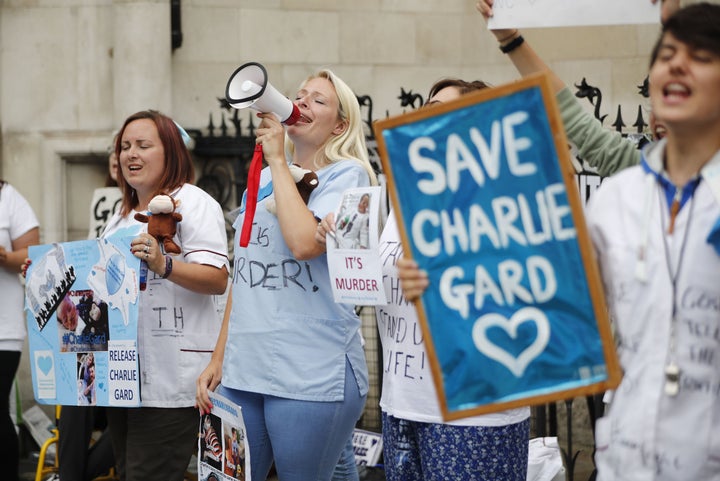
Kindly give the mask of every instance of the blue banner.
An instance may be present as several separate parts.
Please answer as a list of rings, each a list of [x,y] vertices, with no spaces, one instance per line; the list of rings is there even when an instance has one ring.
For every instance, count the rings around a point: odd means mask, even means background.
[[[570,170],[569,158],[559,158],[551,117],[542,89],[538,83],[511,89],[508,95],[486,93],[428,113],[415,112],[406,122],[400,118],[376,125],[382,158],[407,252],[429,276],[430,284],[418,305],[420,317],[429,333],[428,353],[442,379],[434,379],[447,417],[492,411],[504,406],[530,404],[536,396],[546,398],[608,381],[607,355],[599,325],[598,312],[604,312],[602,301],[591,294],[600,287],[596,269],[586,272],[590,249],[588,237],[578,235],[578,219],[585,228],[576,188],[563,173],[562,160]],[[573,189],[574,204],[570,202],[568,186]]]
[[[137,348],[137,328],[139,285],[138,273],[140,261],[130,253],[130,238],[112,238],[33,246],[28,249],[31,263],[26,276],[25,305],[34,396],[39,403],[69,405],[135,406],[140,405]]]

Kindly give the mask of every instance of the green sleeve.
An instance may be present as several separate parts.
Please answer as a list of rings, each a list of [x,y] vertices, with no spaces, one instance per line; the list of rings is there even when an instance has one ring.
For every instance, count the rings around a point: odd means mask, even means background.
[[[596,168],[600,176],[608,176],[626,167],[638,164],[640,160],[640,152],[632,141],[623,137],[620,133],[603,127],[601,123],[589,113],[585,111],[570,90],[566,87],[557,94],[557,100],[568,139],[577,147],[579,156],[590,165]]]

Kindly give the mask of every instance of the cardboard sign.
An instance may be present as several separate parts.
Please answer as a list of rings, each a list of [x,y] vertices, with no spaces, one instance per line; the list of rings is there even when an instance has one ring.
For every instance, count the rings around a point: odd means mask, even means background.
[[[25,306],[34,396],[39,403],[69,405],[140,406],[140,397],[137,346],[137,328],[139,285],[138,272],[140,261],[128,250],[130,239],[119,237],[29,247],[29,256],[32,262],[26,275]]]
[[[467,95],[458,100],[377,122],[374,127],[392,201],[397,216],[405,255],[414,259],[429,276],[430,286],[416,303],[443,415],[448,420],[510,408],[601,392],[619,384],[620,372],[611,336],[598,269],[593,257],[564,133],[548,77],[539,74],[511,84]]]
[[[637,0],[633,1],[623,0],[495,0],[493,7],[493,15],[488,22],[488,27],[492,29],[513,28],[602,25],[659,24],[660,20],[660,2],[653,4],[648,0]]]
[[[382,453],[382,434],[356,428],[353,432],[353,446],[356,464],[359,466],[376,466]]]
[[[336,231],[327,233],[326,237],[328,268],[335,302],[359,305],[370,305],[387,304],[385,292],[382,286],[382,270],[378,248],[379,207],[382,189],[378,186],[355,188],[346,190],[335,213]]]
[[[88,239],[96,238],[100,236],[104,230],[108,222],[112,216],[119,208],[122,201],[122,191],[117,187],[105,187],[96,189],[93,193],[90,210],[89,232]]]

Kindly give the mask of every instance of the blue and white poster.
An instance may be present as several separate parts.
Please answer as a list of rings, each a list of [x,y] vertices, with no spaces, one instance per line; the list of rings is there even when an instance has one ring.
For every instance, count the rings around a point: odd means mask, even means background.
[[[41,404],[122,406],[138,406],[140,401],[137,347],[137,328],[139,285],[138,273],[140,262],[129,250],[129,238],[111,238],[33,246],[29,248],[30,265],[26,274],[25,305],[34,397]]]
[[[451,419],[600,392],[616,385],[620,377],[598,272],[592,253],[565,138],[547,76],[539,75],[515,83],[464,96],[461,100],[378,122],[374,126],[391,197],[398,219],[405,255],[412,258],[428,273],[430,286],[416,304],[426,341],[428,354],[444,418]]]

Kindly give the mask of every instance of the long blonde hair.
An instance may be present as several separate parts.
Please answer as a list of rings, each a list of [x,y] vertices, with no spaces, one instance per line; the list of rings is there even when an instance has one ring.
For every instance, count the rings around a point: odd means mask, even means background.
[[[322,69],[309,77],[302,83],[301,88],[309,81],[315,78],[324,78],[332,84],[338,97],[338,118],[347,123],[347,128],[339,135],[331,135],[324,145],[323,149],[318,150],[313,165],[318,169],[341,160],[354,160],[360,163],[370,176],[371,185],[377,185],[377,179],[369,159],[361,117],[360,107],[356,96],[347,84],[330,70]],[[288,152],[291,158],[294,151],[294,145],[288,137],[286,143]]]

